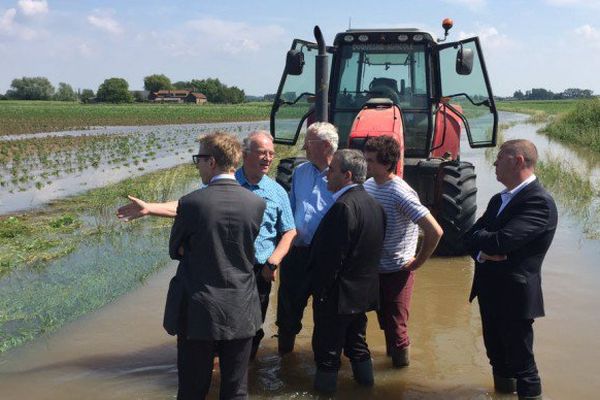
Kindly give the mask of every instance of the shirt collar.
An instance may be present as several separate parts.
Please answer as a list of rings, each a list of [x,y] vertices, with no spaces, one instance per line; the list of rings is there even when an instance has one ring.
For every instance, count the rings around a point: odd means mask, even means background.
[[[329,167],[326,167],[324,170],[320,171],[318,167],[313,163],[311,161],[310,165],[313,167],[317,174],[318,175],[322,177],[322,176],[326,176],[328,171]]]
[[[532,174],[532,175],[522,182],[516,187],[511,190],[506,189],[501,192],[501,196],[503,199],[508,198],[512,198],[529,184],[533,182],[536,178],[535,174]]]
[[[256,186],[260,188],[264,189],[264,185],[266,181],[265,176],[264,174],[258,183],[254,184],[250,183],[247,178],[244,171],[243,167],[240,167],[235,173],[235,177],[238,182],[242,185],[252,186]]]
[[[213,183],[219,180],[228,179],[235,180],[235,176],[233,174],[225,173],[221,173],[223,174],[219,174],[211,178],[210,182],[208,183]]]
[[[334,193],[332,196],[334,200],[335,201],[351,188],[358,186],[359,185],[355,183],[343,187],[343,188]]]

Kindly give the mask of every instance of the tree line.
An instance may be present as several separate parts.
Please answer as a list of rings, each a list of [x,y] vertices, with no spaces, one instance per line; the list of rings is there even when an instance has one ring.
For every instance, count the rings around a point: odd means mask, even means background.
[[[553,100],[576,99],[594,98],[593,91],[588,89],[570,88],[558,93],[553,93],[552,91],[542,88],[533,88],[530,90],[526,90],[524,94],[521,90],[514,91],[513,98],[517,100]]]
[[[25,77],[13,79],[11,87],[1,98],[19,100],[37,100],[80,101],[84,103],[93,102],[128,103],[136,101],[146,101],[145,96],[139,91],[130,91],[128,82],[122,78],[107,78],[98,88],[95,94],[92,89],[85,89],[76,92],[69,84],[61,81],[56,89],[46,77]],[[144,89],[149,92],[156,92],[160,90],[187,90],[204,94],[210,103],[229,103],[233,104],[245,102],[245,91],[234,86],[229,87],[215,78],[198,80],[171,82],[169,78],[162,74],[155,74],[144,77]]]

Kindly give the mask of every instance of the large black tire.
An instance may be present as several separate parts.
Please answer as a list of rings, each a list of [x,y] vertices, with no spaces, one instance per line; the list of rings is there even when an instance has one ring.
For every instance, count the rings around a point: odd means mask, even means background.
[[[476,176],[473,164],[466,162],[451,162],[441,166],[440,175],[437,180],[441,185],[438,201],[437,219],[444,232],[436,250],[436,254],[442,256],[461,256],[468,253],[463,243],[463,236],[472,226],[475,221],[477,205],[476,200],[477,189],[476,182]]]
[[[292,157],[280,160],[280,161],[277,167],[276,181],[288,192],[289,192],[291,188],[292,178],[292,174],[294,169],[301,164],[308,160],[304,157]]]

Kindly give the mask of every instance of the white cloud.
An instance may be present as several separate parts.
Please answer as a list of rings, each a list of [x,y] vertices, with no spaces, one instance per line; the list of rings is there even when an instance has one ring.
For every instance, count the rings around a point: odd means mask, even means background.
[[[12,8],[11,8],[7,10],[6,10],[2,16],[0,18],[0,32],[4,32],[7,33],[11,32],[14,28],[15,24],[14,22],[14,18],[16,14],[16,9]]]
[[[266,26],[252,26],[245,23],[228,21],[212,18],[204,18],[206,19],[193,20],[189,21],[184,25],[194,32],[201,35],[200,37],[194,37],[194,40],[201,40],[206,43],[212,45],[223,52],[234,55],[242,53],[249,53],[258,52],[265,44],[272,43],[280,38],[284,33],[283,28],[274,25]]]
[[[455,6],[463,6],[471,10],[478,10],[484,8],[486,5],[486,0],[442,0],[446,3],[448,3]]]
[[[236,56],[255,53],[262,51],[267,47],[276,43],[280,44],[283,38],[288,39],[283,28],[276,25],[265,25],[253,26],[246,23],[228,21],[214,18],[202,18],[204,19],[191,20],[174,29],[163,31],[153,31],[146,34],[139,34],[135,37],[135,41],[144,41],[156,44],[164,51],[173,56],[205,56],[209,54],[224,54],[230,56]]]
[[[15,17],[18,11],[14,8],[10,8],[3,13],[0,17],[0,33],[9,36],[15,36],[21,39],[28,40],[34,39],[38,35],[35,31],[29,28],[23,26],[19,24],[15,21]]]
[[[590,25],[586,24],[575,29],[574,33],[588,41],[593,47],[600,48],[600,30]]]
[[[87,20],[90,24],[99,29],[107,32],[113,34],[117,35],[123,32],[123,30],[119,23],[111,16],[115,13],[112,11],[94,10],[94,13],[88,16]]]
[[[465,32],[461,31],[459,34],[459,40],[465,39],[470,37],[477,36],[479,37],[481,41],[484,48],[499,49],[504,49],[512,47],[515,45],[506,34],[502,34],[494,27],[482,27],[476,32]]]
[[[32,16],[38,14],[44,14],[48,12],[48,5],[47,0],[19,0],[18,5],[23,14],[27,16]]]

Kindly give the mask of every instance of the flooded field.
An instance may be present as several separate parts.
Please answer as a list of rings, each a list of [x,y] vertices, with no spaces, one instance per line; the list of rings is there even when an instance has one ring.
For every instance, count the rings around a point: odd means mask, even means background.
[[[197,146],[195,141],[199,135],[217,129],[222,129],[242,135],[257,129],[268,129],[268,122],[237,122],[225,123],[149,126],[92,128],[86,130],[4,136],[0,137],[0,215],[37,207],[52,200],[71,195],[93,188],[103,186],[130,177],[188,162]]]
[[[162,330],[162,315],[168,282],[176,267],[171,264],[155,274],[139,289],[124,295],[114,302],[67,325],[57,332],[0,355],[0,399],[175,399],[176,385],[175,340]],[[474,265],[468,257],[431,259],[417,274],[410,328],[412,342],[410,367],[402,370],[392,369],[385,355],[385,344],[382,332],[378,330],[374,313],[370,313],[367,340],[372,350],[376,372],[374,388],[361,388],[353,382],[349,364],[343,360],[336,399],[511,399],[517,397],[495,395],[492,390],[491,374],[484,351],[477,305],[467,302]],[[600,391],[600,382],[595,378],[600,372],[600,319],[595,317],[600,301],[600,270],[596,267],[600,256],[600,241],[592,238],[587,230],[595,212],[578,212],[577,203],[564,200],[577,195],[575,188],[558,186],[553,191],[558,201],[560,217],[559,228],[543,268],[544,290],[547,316],[535,322],[535,349],[545,394],[550,399],[595,399]],[[283,359],[277,356],[274,321],[276,294],[274,289],[265,327],[267,336],[255,362],[251,365],[249,378],[251,399],[304,399],[317,398],[311,388],[314,369],[310,344],[313,316],[307,311],[296,351]],[[598,157],[560,145],[535,132],[539,126],[522,124],[524,117],[513,114],[502,114],[502,122],[516,123],[504,132],[504,139],[523,137],[533,140],[539,147],[542,161],[554,158],[567,168],[568,163],[597,190],[600,165]],[[494,175],[490,154],[464,145],[462,159],[475,162],[478,176],[478,206],[481,214],[490,197],[501,189]],[[107,255],[104,244],[98,243],[98,251],[85,253],[88,265],[102,264]],[[219,375],[216,367],[210,398],[217,398]],[[117,256],[106,261],[117,265],[112,273],[118,275],[120,266],[130,262],[126,256],[120,265]],[[124,255],[128,248],[144,246],[145,238],[124,245]],[[597,206],[598,192],[585,207],[590,211]],[[160,252],[160,245],[151,240],[148,244]],[[162,249],[166,255],[166,240]]]

